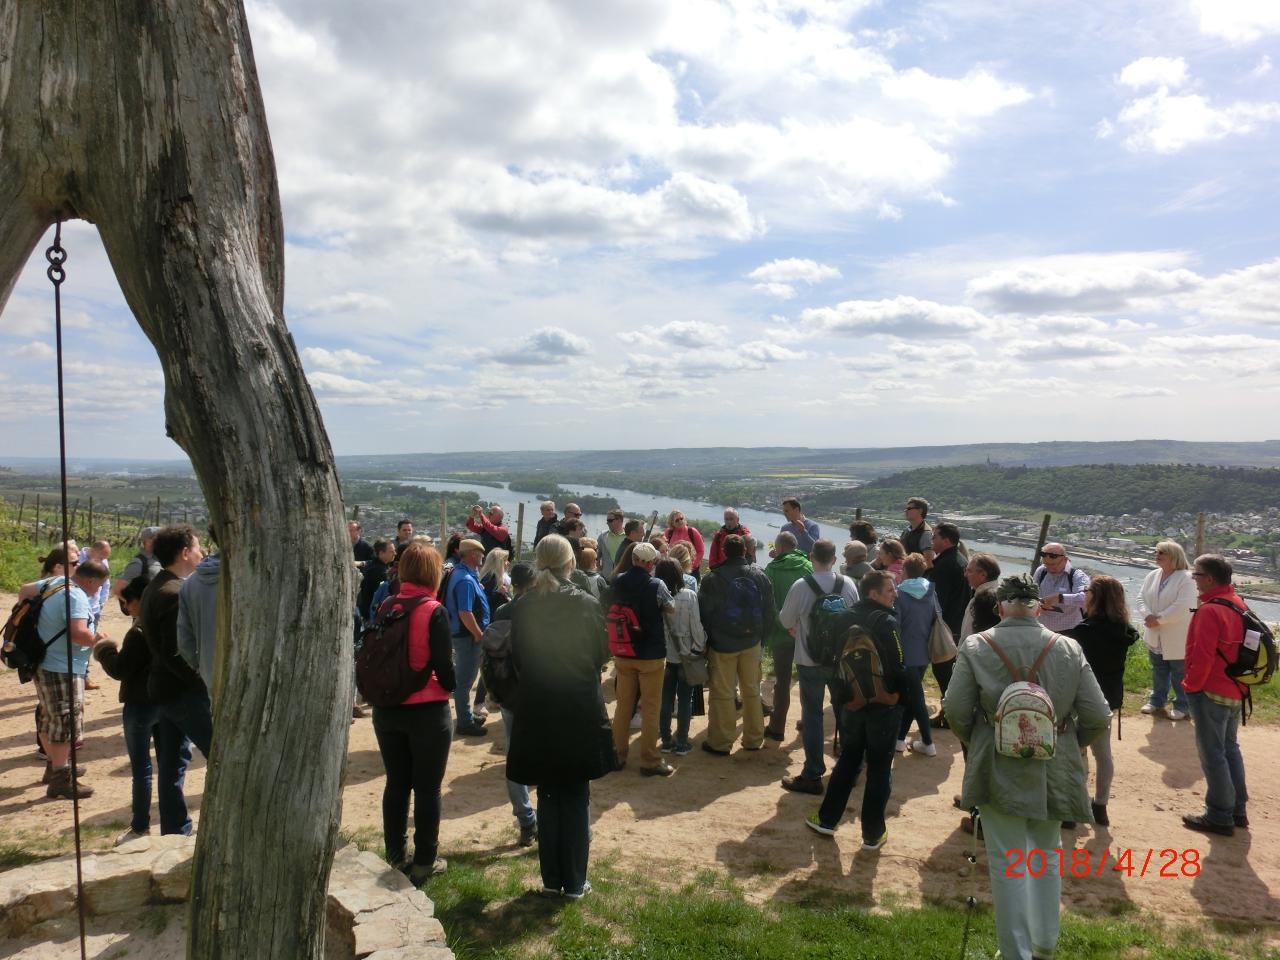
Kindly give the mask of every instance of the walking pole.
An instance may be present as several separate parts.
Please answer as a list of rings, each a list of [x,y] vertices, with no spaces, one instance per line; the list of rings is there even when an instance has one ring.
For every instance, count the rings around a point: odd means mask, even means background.
[[[519,562],[522,546],[525,511],[525,502],[519,501],[517,508],[517,528],[514,546],[514,560]]]
[[[448,526],[447,499],[443,496],[440,502],[441,510],[440,540],[442,544],[442,551],[444,548],[443,544],[447,544],[448,538]]]
[[[1033,575],[1040,562],[1040,553],[1047,541],[1048,532],[1050,524],[1051,515],[1046,513],[1043,520],[1036,549],[1031,559],[1031,571]]]

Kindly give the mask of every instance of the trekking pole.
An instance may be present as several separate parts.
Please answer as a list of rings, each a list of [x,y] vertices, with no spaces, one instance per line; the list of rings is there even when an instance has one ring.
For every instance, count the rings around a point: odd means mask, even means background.
[[[975,806],[970,809],[970,815],[973,826],[973,847],[971,853],[965,856],[971,866],[973,873],[973,885],[974,893],[966,898],[966,913],[959,960],[965,960],[972,920],[977,904],[977,853],[980,830],[980,810]]]
[[[1040,554],[1047,540],[1048,532],[1050,524],[1051,515],[1046,513],[1043,519],[1036,549],[1031,558],[1031,571],[1033,575],[1040,563]]]
[[[1122,706],[1117,709],[1116,713],[1117,729],[1117,739],[1118,741],[1122,740]]]
[[[651,515],[648,524],[644,533],[644,541],[647,542],[657,521],[658,515],[658,511],[654,510]]]

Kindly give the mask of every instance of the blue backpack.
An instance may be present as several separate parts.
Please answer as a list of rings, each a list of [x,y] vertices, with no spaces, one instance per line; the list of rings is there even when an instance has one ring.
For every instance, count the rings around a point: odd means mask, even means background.
[[[727,582],[726,595],[723,610],[723,630],[730,635],[741,637],[760,637],[764,632],[764,603],[761,588],[754,578],[747,575],[738,575]]]

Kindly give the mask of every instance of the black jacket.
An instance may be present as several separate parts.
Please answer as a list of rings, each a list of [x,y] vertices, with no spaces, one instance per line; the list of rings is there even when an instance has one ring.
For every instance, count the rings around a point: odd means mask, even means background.
[[[1078,641],[1110,707],[1114,710],[1122,707],[1124,690],[1123,678],[1129,647],[1140,638],[1132,624],[1093,618],[1088,618],[1063,634]]]
[[[378,588],[386,577],[387,565],[379,560],[375,558],[368,561],[363,569],[363,573],[357,599],[357,609],[364,621],[370,620],[372,614],[377,612],[369,610],[372,599]]]
[[[119,648],[112,646],[104,646],[95,653],[96,658],[108,675],[120,682],[119,693],[119,703],[134,705],[150,705],[152,702],[147,693],[147,683],[150,666],[150,654],[141,629],[135,624],[125,635]]]
[[[903,654],[899,637],[897,620],[893,610],[865,597],[843,614],[841,618],[848,618],[849,622],[861,626],[867,630],[879,650],[886,688],[889,692],[906,693],[907,685]]]
[[[507,761],[507,779],[529,785],[573,784],[601,777],[613,769],[612,740],[599,677],[608,656],[602,608],[591,596],[564,580],[556,591],[544,592],[534,587],[509,607],[512,622],[511,651],[519,682],[514,705],[514,719]]]
[[[539,543],[541,539],[550,534],[555,532],[560,521],[558,517],[554,515],[550,518],[542,517],[537,522],[533,544],[535,546]]]
[[[740,652],[762,642],[772,631],[777,620],[777,611],[772,584],[763,570],[743,558],[727,559],[701,581],[698,594],[700,617],[708,636],[708,647],[719,653]],[[759,590],[763,617],[761,629],[758,634],[743,635],[731,630],[727,613],[727,603],[734,581],[739,578],[746,578],[754,582]]]
[[[641,642],[636,646],[636,659],[641,660],[665,659],[666,653],[665,616],[657,601],[661,581],[654,578],[642,567],[633,567],[614,580],[609,589],[609,603],[622,603],[634,610],[642,632]]]
[[[152,702],[163,704],[172,701],[189,692],[204,689],[205,685],[195,668],[186,661],[177,650],[177,627],[179,592],[184,581],[168,570],[162,570],[148,585],[142,596],[138,623],[145,638],[150,655],[150,668],[147,685],[148,695]]]
[[[962,639],[959,635],[965,611],[972,594],[964,575],[967,563],[956,547],[951,547],[935,556],[928,578],[934,583],[945,622],[958,642]]]

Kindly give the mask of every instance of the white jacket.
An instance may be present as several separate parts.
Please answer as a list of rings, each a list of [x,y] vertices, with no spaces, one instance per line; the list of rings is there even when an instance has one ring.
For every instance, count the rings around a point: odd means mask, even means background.
[[[1145,627],[1144,638],[1149,648],[1167,660],[1184,660],[1186,640],[1192,610],[1197,604],[1198,592],[1188,570],[1174,570],[1161,590],[1160,585],[1163,572],[1157,568],[1145,578],[1141,591],[1141,599],[1147,615],[1156,615],[1160,623],[1155,627]]]

